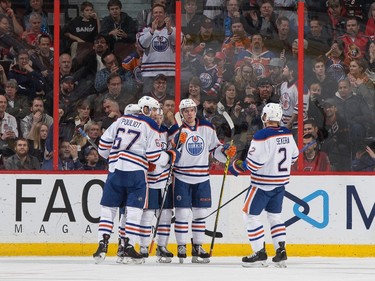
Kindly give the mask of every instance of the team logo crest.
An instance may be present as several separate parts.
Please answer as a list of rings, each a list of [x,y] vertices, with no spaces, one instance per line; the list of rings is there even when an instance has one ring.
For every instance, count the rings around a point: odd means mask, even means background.
[[[208,73],[201,73],[199,77],[202,83],[202,88],[205,89],[209,89],[211,84],[212,84],[213,78],[212,80],[212,76]]]
[[[189,138],[188,139],[186,142],[186,148],[188,153],[193,156],[197,156],[201,154],[203,152],[204,144],[204,140],[199,136],[194,135]]]
[[[162,36],[157,36],[152,40],[151,45],[154,50],[158,52],[164,52],[168,49],[169,45],[169,41],[166,37]]]

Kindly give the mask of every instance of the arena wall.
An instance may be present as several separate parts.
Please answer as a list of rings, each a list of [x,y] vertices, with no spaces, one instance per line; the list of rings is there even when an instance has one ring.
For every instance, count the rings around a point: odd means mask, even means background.
[[[90,255],[95,251],[97,243],[97,224],[99,217],[101,195],[106,175],[102,174],[76,175],[55,174],[51,175],[7,175],[0,175],[0,212],[3,224],[0,230],[0,256],[27,255]],[[287,233],[288,255],[293,256],[375,256],[375,227],[373,222],[375,213],[375,188],[372,176],[293,176],[288,187],[284,204],[283,216],[287,225]],[[245,194],[244,193],[222,209],[220,213],[218,231],[223,232],[223,238],[215,239],[214,256],[232,255],[245,255],[251,252],[243,222],[241,209]],[[249,176],[237,177],[227,176],[222,203],[226,202],[238,194],[249,185]],[[211,180],[213,195],[213,207],[210,211],[216,209],[222,180],[222,175],[212,175]],[[114,233],[111,239],[113,243],[110,248],[110,255],[116,253],[117,233]],[[207,220],[206,229],[213,230],[215,214]],[[270,237],[267,233],[267,249],[272,253],[273,249]],[[174,236],[172,232],[170,241],[172,250],[176,249]],[[211,238],[207,237],[207,247]]]

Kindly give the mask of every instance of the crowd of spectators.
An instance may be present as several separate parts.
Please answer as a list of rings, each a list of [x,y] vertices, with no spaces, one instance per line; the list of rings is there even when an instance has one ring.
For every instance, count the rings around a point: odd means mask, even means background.
[[[289,127],[297,139],[299,113],[304,116],[303,171],[361,171],[361,156],[366,164],[363,170],[372,172],[371,159],[375,162],[372,143],[375,139],[375,2],[356,0],[305,1],[305,37],[298,38],[297,1],[265,0],[182,0],[181,34],[176,32],[175,0],[150,0],[149,8],[141,11],[135,16],[130,16],[125,10],[120,0],[109,0],[106,4],[108,14],[98,14],[93,3],[86,1],[80,3],[80,14],[61,27],[60,38],[53,38],[47,20],[42,0],[28,0],[29,11],[19,16],[12,10],[11,1],[0,0],[0,85],[0,147],[2,158],[0,165],[3,169],[52,169],[52,122],[59,122],[59,170],[95,170],[106,169],[106,163],[98,155],[92,143],[97,145],[101,135],[123,112],[126,105],[137,102],[140,97],[147,95],[154,97],[163,105],[165,126],[169,127],[174,124],[173,115],[175,107],[176,36],[181,36],[181,97],[194,99],[198,107],[198,117],[207,119],[215,126],[219,139],[226,143],[232,135],[220,112],[225,109],[236,124],[234,141],[238,148],[238,157],[245,157],[252,135],[262,127],[261,114],[264,105],[270,102],[281,103],[283,111],[282,125]],[[53,120],[53,52],[52,45],[54,40],[59,40],[59,120]],[[304,44],[304,78],[303,93],[299,93],[298,80],[298,44]],[[298,111],[298,95],[303,95],[303,112]],[[212,163],[212,169],[223,169],[218,163]],[[88,138],[79,133],[80,129],[85,131]]]

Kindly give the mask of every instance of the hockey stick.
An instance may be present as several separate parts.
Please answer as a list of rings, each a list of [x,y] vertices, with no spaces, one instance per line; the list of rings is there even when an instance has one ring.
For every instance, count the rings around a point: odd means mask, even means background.
[[[225,182],[229,167],[230,161],[230,157],[226,155],[226,160],[223,177],[220,193],[218,203],[218,208],[220,207],[223,195],[224,188]],[[230,146],[234,145],[233,144],[234,128],[234,124],[228,113],[224,110],[223,115],[229,125],[229,126],[231,130],[231,137]],[[218,209],[215,220],[213,234],[210,247],[210,256],[212,256],[213,249],[215,240],[215,235],[217,231],[218,222],[219,216],[219,209]]]
[[[78,128],[79,133],[88,140],[89,143],[97,150],[98,150],[98,147],[95,143],[87,134],[82,128]]]
[[[163,190],[162,200],[157,218],[155,225],[153,229],[154,229],[153,235],[149,249],[149,253],[151,253],[153,249],[155,242],[158,228],[159,228],[160,221],[162,212],[163,211],[168,189],[172,175],[174,166],[174,161],[171,161],[171,162],[167,178],[166,184]],[[178,133],[180,136],[183,126],[181,116],[179,112],[178,111],[175,115],[175,119],[179,127]],[[176,144],[177,149],[180,143],[180,137],[179,137]]]

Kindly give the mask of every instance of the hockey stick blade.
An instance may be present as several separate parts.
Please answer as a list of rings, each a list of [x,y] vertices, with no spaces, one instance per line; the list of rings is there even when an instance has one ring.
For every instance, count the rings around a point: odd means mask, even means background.
[[[223,234],[222,233],[217,231],[216,230],[215,235],[214,237],[214,232],[207,229],[205,229],[205,235],[210,236],[208,237],[223,238]]]

